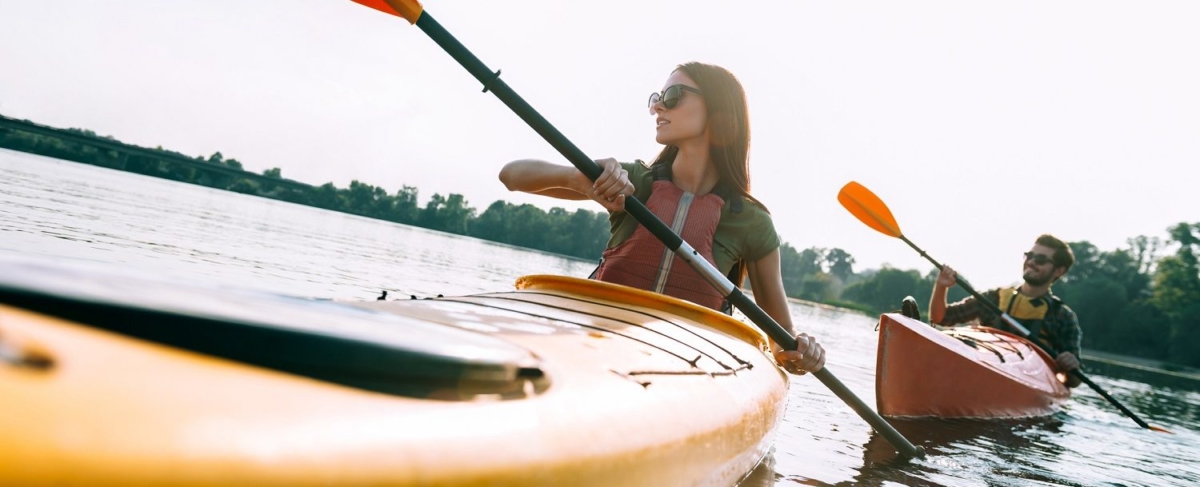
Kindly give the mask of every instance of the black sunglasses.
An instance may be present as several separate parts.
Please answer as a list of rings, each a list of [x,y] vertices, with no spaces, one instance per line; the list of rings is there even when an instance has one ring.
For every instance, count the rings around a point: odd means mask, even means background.
[[[676,84],[666,88],[661,92],[652,93],[649,98],[648,106],[652,111],[654,105],[661,101],[663,105],[666,109],[673,109],[683,97],[685,91],[694,93],[698,95],[702,95],[701,91],[695,88],[681,84]]]
[[[1052,258],[1043,254],[1040,254],[1032,252],[1025,252],[1024,255],[1026,261],[1032,260],[1036,265],[1043,265],[1052,262]]]

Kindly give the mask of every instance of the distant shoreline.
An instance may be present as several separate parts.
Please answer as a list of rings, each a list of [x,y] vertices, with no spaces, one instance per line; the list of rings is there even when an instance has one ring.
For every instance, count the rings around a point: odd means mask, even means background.
[[[1184,386],[1196,390],[1200,390],[1200,369],[1193,368],[1156,360],[1092,350],[1082,350],[1082,359],[1086,366],[1103,370],[1121,369],[1121,376],[1131,375],[1140,378],[1147,377],[1155,379],[1154,382],[1167,382]]]

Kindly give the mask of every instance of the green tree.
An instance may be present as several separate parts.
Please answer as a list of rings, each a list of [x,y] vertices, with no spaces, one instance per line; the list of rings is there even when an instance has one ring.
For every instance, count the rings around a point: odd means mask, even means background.
[[[418,220],[420,212],[420,208],[418,204],[418,191],[415,187],[403,185],[392,198],[389,220],[404,224],[413,224]]]
[[[548,250],[548,245],[544,238],[551,229],[546,212],[530,204],[524,204],[513,208],[511,214],[511,221],[508,229],[510,233],[507,243],[520,246],[542,250]]]
[[[1076,257],[1076,264],[1055,285],[1054,291],[1078,314],[1083,332],[1084,347],[1121,352],[1124,345],[1122,341],[1129,336],[1128,329],[1138,327],[1140,323],[1122,321],[1127,315],[1124,310],[1134,301],[1148,294],[1150,285],[1150,277],[1145,271],[1146,246],[1152,241],[1143,237],[1130,240],[1130,248],[1104,252],[1089,242],[1073,242],[1069,244]]]
[[[578,208],[570,217],[566,224],[567,232],[573,245],[565,254],[588,259],[598,259],[605,248],[609,237],[608,214],[590,211]]]
[[[1059,294],[1076,313],[1083,329],[1083,343],[1084,347],[1110,350],[1114,348],[1114,337],[1125,336],[1125,328],[1132,325],[1118,321],[1130,303],[1126,288],[1123,284],[1106,277],[1097,277],[1090,280],[1075,283],[1072,287]]]
[[[842,249],[838,248],[831,248],[824,255],[824,260],[831,275],[843,283],[847,283],[854,274],[853,267],[855,260],[849,253]]]
[[[230,191],[252,195],[257,195],[260,188],[258,183],[248,179],[240,178],[233,181],[226,189]]]
[[[470,222],[469,231],[472,236],[488,240],[507,243],[508,229],[508,224],[510,220],[510,213],[513,205],[502,200],[496,200],[475,219]]]
[[[450,194],[448,198],[435,193],[424,209],[420,213],[417,225],[430,229],[463,235],[468,235],[469,220],[474,217],[475,210],[469,207],[461,194]]]
[[[1200,365],[1200,266],[1197,261],[1197,254],[1200,249],[1200,239],[1196,235],[1200,230],[1200,224],[1179,223],[1169,229],[1171,240],[1180,246],[1175,255],[1161,259],[1158,263],[1154,278],[1154,289],[1150,301],[1165,313],[1170,322],[1170,339],[1168,358],[1173,361],[1189,365]]]
[[[811,301],[822,302],[829,302],[838,298],[838,285],[830,274],[822,272],[817,272],[804,277],[800,285],[798,294],[794,297]]]
[[[925,282],[919,273],[914,270],[900,270],[885,266],[873,275],[848,286],[841,293],[842,298],[854,302],[865,305],[880,313],[891,311],[899,308],[902,299],[907,296],[913,296],[919,300],[918,296],[923,294],[928,297],[929,291],[925,289]]]
[[[552,207],[547,213],[547,222],[551,228],[558,230],[556,231],[552,230],[549,234],[545,235],[546,240],[544,250],[560,254],[567,255],[574,245],[573,236],[569,233],[565,231],[569,224],[570,216],[566,210],[560,207]]]
[[[782,243],[780,247],[780,257],[781,275],[785,291],[788,296],[798,296],[799,291],[803,276],[799,271],[800,265],[800,259],[799,254],[795,248],[786,243]]]
[[[799,251],[787,243],[783,243],[780,248],[781,270],[785,291],[788,296],[811,300],[822,301],[833,298],[825,297],[836,295],[836,287],[824,272],[823,267],[825,263],[825,249],[812,247]]]
[[[192,167],[176,164],[170,164],[162,168],[165,177],[178,181],[189,182],[195,181],[199,178],[198,171]]]
[[[826,249],[814,247],[809,247],[797,253],[797,266],[796,271],[802,276],[811,276],[825,273],[824,265],[825,261]]]
[[[1200,242],[1193,232],[1200,227],[1200,224],[1181,223],[1169,229],[1171,239],[1181,247],[1174,256],[1164,258],[1159,261],[1154,281],[1155,287],[1152,301],[1164,310],[1176,310],[1181,309],[1200,299],[1200,274],[1197,263],[1197,251],[1195,247],[1200,246]]]
[[[1130,302],[1112,322],[1111,328],[1105,331],[1102,342],[1093,341],[1089,343],[1089,335],[1093,333],[1092,324],[1081,319],[1081,324],[1084,328],[1084,336],[1085,346],[1130,355],[1165,360],[1169,358],[1170,345],[1172,341],[1171,320],[1162,310],[1145,299]]]
[[[331,183],[327,183],[315,188],[311,191],[310,200],[313,205],[325,209],[341,211],[345,211],[345,207],[343,201],[343,196],[338,188]]]
[[[386,190],[353,179],[345,193],[345,206],[342,210],[364,216],[373,217],[382,217],[386,211],[382,211],[387,205],[387,201],[380,201],[387,197]]]

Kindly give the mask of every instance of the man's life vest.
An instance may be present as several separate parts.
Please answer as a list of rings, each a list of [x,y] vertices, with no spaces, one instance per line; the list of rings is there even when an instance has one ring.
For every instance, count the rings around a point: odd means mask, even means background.
[[[1046,324],[1047,315],[1052,317],[1061,301],[1058,297],[1048,293],[1043,296],[1035,298],[1029,298],[1023,295],[1014,287],[998,289],[998,303],[999,308],[1025,326],[1031,332],[1030,339],[1039,342],[1042,346],[1052,350],[1057,350],[1057,341]]]
[[[665,294],[690,301],[717,310],[722,310],[725,298],[696,271],[666,247],[643,226],[639,225],[630,238],[614,247],[604,251],[602,260],[594,275],[597,280],[620,284]],[[669,180],[669,172],[656,171],[651,194],[645,204],[647,208],[687,242],[711,264],[715,265],[713,242],[725,200],[714,192],[700,196],[683,191]]]

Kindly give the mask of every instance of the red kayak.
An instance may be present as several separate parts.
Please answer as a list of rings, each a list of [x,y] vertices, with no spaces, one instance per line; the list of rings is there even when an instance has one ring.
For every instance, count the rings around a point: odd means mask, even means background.
[[[884,314],[880,320],[876,376],[877,409],[880,414],[891,417],[998,418],[1034,417],[1052,414],[1070,397],[1070,392],[1057,377],[1053,358],[1028,340],[1000,330],[984,327],[937,328],[898,314]]]

